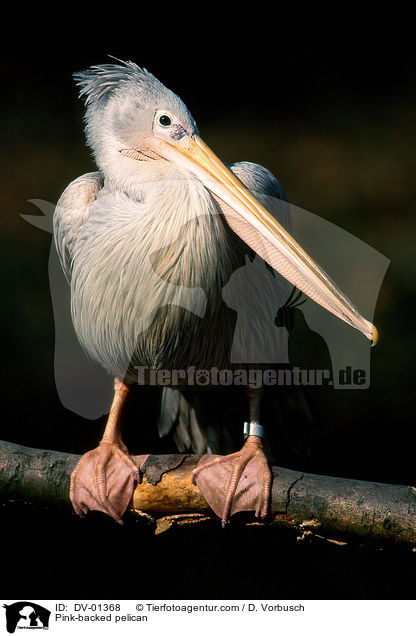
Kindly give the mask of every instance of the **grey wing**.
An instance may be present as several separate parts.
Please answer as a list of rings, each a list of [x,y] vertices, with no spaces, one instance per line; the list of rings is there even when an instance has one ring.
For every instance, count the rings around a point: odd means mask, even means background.
[[[261,165],[249,162],[233,163],[230,168],[247,188],[269,212],[287,231],[292,232],[291,208],[286,195],[280,183],[270,171]],[[276,272],[274,277],[278,278],[288,300],[282,304],[276,317],[276,325],[290,328],[293,323],[293,312],[292,305],[302,303],[302,294],[288,281]],[[236,230],[241,220],[234,216],[233,212],[230,208],[226,211],[226,217],[231,226],[236,222]],[[261,245],[258,253],[267,257],[267,247],[263,254],[265,246]],[[250,231],[249,227],[244,227],[245,231]]]
[[[220,414],[224,412],[225,404],[216,412],[212,411],[210,405],[210,397],[207,401],[204,395],[182,395],[179,389],[164,388],[162,393],[161,412],[159,423],[159,436],[171,434],[178,448],[182,452],[192,451],[198,454],[231,452],[233,448],[233,441],[240,438],[240,427],[236,430],[228,428],[221,419]],[[228,166],[240,180],[284,227],[290,231],[291,227],[290,208],[283,188],[271,172],[262,166],[251,162],[238,162]],[[219,207],[232,227],[233,210],[215,197]],[[293,286],[282,278],[281,283],[285,290],[285,297],[289,297]],[[218,394],[215,399],[221,400]]]
[[[268,211],[286,230],[290,231],[292,225],[291,221],[290,206],[285,193],[280,183],[269,170],[262,166],[251,162],[238,162],[228,166],[245,186]],[[251,236],[250,244],[255,245],[255,251],[263,257],[262,252],[267,251],[266,245],[261,245],[261,238],[256,236],[249,225],[242,220],[240,216],[236,214],[232,208],[221,201],[219,204],[229,225],[247,242],[246,235]]]
[[[265,167],[252,162],[237,162],[228,166],[245,186],[248,190],[254,194],[258,194],[263,195],[287,202],[287,197],[281,185],[274,175]]]
[[[92,172],[81,176],[70,183],[61,196],[56,207],[53,220],[54,237],[57,250],[61,264],[68,282],[71,280],[72,262],[74,250],[78,234],[82,226],[87,220],[89,215],[89,211],[103,185],[103,175],[99,172]]]
[[[55,381],[58,394],[63,405],[68,409],[85,418],[95,419],[108,412],[108,407],[112,392],[112,381],[109,375],[97,364],[88,359],[77,338],[71,318],[71,297],[70,290],[64,279],[63,272],[69,284],[71,282],[72,262],[78,236],[83,225],[87,221],[90,208],[103,185],[103,176],[98,172],[84,174],[69,185],[61,196],[55,209],[53,220],[54,237],[57,251],[51,250],[49,269],[49,277],[55,324]]]

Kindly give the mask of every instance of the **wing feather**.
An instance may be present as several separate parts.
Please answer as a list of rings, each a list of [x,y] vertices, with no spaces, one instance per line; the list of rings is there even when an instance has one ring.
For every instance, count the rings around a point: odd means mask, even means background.
[[[55,210],[53,221],[54,237],[56,246],[61,264],[68,282],[71,280],[73,254],[79,231],[88,218],[90,208],[96,199],[99,192],[103,186],[104,179],[102,173],[98,172],[92,172],[83,175],[71,182],[60,197]]]

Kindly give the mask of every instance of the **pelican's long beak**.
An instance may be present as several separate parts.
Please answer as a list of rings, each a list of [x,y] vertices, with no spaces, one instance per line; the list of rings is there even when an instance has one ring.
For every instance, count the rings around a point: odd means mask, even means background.
[[[290,282],[322,306],[364,334],[375,345],[378,339],[378,333],[376,327],[362,316],[350,300],[336,285],[325,272],[302,248],[295,240],[251,193],[245,187],[241,182],[217,157],[198,136],[183,135],[179,140],[153,137],[151,146],[160,156],[194,173],[204,185],[231,208],[231,213],[223,212],[234,231],[257,253]]]

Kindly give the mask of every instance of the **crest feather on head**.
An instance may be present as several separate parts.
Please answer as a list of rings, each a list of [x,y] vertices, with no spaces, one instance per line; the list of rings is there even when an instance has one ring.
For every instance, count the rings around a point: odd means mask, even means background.
[[[145,69],[141,68],[131,61],[126,61],[118,60],[121,64],[108,64],[92,66],[87,70],[74,73],[73,77],[78,87],[80,87],[80,97],[86,97],[85,102],[87,106],[98,102],[102,104],[106,102],[109,96],[117,89],[129,83],[133,83],[143,87],[150,84],[161,86],[159,81],[149,72]]]

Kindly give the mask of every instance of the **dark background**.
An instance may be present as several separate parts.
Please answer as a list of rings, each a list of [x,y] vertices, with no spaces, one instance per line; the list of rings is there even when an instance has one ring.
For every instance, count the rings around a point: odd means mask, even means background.
[[[286,20],[277,14],[239,15],[240,28],[215,18],[210,24],[155,8],[155,14],[147,20],[100,29],[92,23],[75,22],[64,32],[57,26],[42,30],[39,16],[32,31],[18,34],[2,54],[1,149],[2,358],[3,384],[1,439],[30,446],[82,453],[97,444],[104,421],[83,420],[63,408],[56,394],[53,371],[54,328],[47,269],[51,236],[24,222],[18,215],[37,213],[29,198],[55,202],[70,180],[94,168],[82,132],[83,108],[71,78],[73,71],[109,61],[108,54],[138,62],[183,98],[196,119],[203,139],[227,162],[244,159],[264,164],[281,180],[290,201],[336,223],[392,260],[379,296],[375,317],[381,343],[372,351],[371,388],[364,391],[315,390],[310,397],[316,414],[313,451],[307,468],[314,472],[396,483],[415,483],[413,382],[415,279],[414,239],[416,103],[413,38],[404,16],[385,15],[385,24],[332,18],[332,27],[299,26],[298,18]],[[0,509],[9,578],[8,597],[33,596],[36,581],[36,597],[159,598],[411,598],[406,578],[414,571],[414,553],[395,548],[306,544],[266,530],[257,532],[237,525],[228,531],[174,531],[156,538],[129,522],[123,529],[96,515],[81,521],[62,511],[39,511],[31,507],[13,503]],[[168,450],[166,443],[159,446],[155,432],[143,432],[143,452]],[[36,573],[29,573],[28,562],[36,563]],[[249,552],[256,552],[256,561],[246,559]]]

